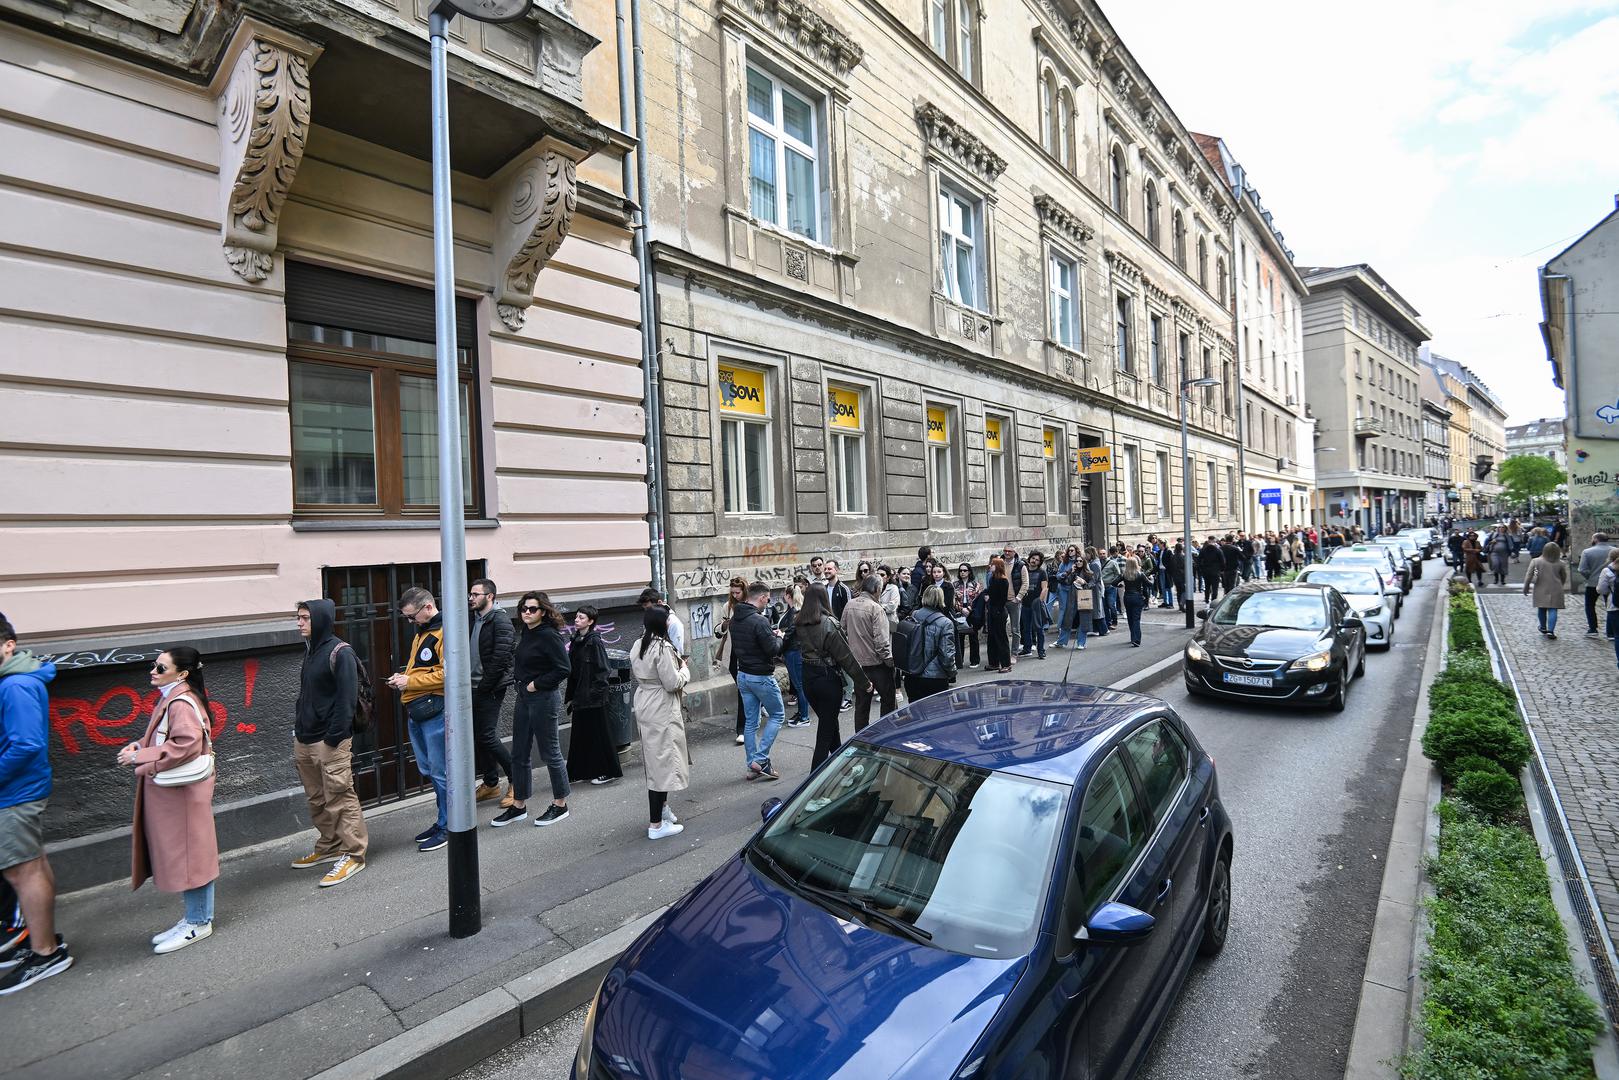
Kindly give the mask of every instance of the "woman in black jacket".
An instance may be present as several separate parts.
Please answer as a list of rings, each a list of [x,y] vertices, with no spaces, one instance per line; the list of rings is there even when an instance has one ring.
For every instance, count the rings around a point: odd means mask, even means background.
[[[805,691],[818,721],[817,736],[812,758],[812,770],[823,762],[843,743],[838,725],[843,683],[839,672],[846,672],[857,688],[863,686],[869,694],[871,686],[865,671],[853,657],[839,621],[831,615],[831,603],[825,586],[814,582],[804,592],[802,606],[795,618],[796,642],[803,655]],[[768,766],[758,779],[773,780],[778,777]]]
[[[514,650],[514,679],[517,689],[512,745],[514,802],[490,823],[498,827],[528,818],[526,803],[533,790],[531,755],[536,740],[547,769],[552,793],[552,805],[536,819],[535,825],[549,825],[568,817],[568,774],[560,743],[560,718],[564,688],[572,670],[563,632],[564,618],[543,592],[529,592],[523,595],[518,609],[524,626]]]
[[[1010,598],[1010,583],[1005,562],[999,555],[990,559],[990,575],[986,587],[987,644],[988,650],[987,667],[1003,673],[1010,671],[1011,662],[1007,605]]]
[[[571,738],[567,758],[569,780],[574,783],[588,781],[594,785],[608,784],[622,777],[619,754],[607,726],[608,668],[606,651],[597,628],[598,609],[591,605],[583,605],[575,612],[575,627],[570,652],[571,669],[565,699],[572,716]]]

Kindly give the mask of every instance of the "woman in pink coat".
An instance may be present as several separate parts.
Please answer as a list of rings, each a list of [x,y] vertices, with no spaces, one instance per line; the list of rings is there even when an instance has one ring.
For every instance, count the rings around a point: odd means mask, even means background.
[[[210,714],[200,655],[191,647],[174,647],[159,655],[151,669],[150,684],[162,693],[143,737],[119,751],[118,763],[134,767],[137,781],[132,832],[132,888],[137,889],[150,877],[158,891],[183,893],[185,916],[173,927],[151,938],[155,953],[166,955],[212,935],[215,881],[220,871],[212,805],[214,779],[212,774],[179,786],[160,785],[155,777],[213,752],[209,727]]]

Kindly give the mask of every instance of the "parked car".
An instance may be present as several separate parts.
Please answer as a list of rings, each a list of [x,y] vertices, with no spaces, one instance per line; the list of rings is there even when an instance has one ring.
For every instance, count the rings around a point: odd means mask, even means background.
[[[1423,572],[1424,558],[1418,543],[1409,536],[1397,535],[1377,537],[1371,542],[1395,550],[1408,566],[1413,579],[1421,579]]]
[[[1233,830],[1218,793],[1214,763],[1171,707],[1157,699],[1095,687],[1008,680],[973,684],[915,702],[857,734],[786,799],[763,804],[764,825],[741,849],[654,922],[612,967],[589,1008],[573,1071],[574,1080],[723,1077],[729,1080],[1002,1080],[1029,1076],[1127,1078],[1144,1058],[1196,956],[1220,952],[1229,927]]]
[[[1422,551],[1424,559],[1431,558],[1442,551],[1442,539],[1437,529],[1426,527],[1415,527],[1401,531],[1399,535],[1409,535],[1418,545]]]
[[[1385,545],[1364,543],[1344,546],[1333,550],[1327,562],[1361,562],[1381,566],[1386,565],[1398,578],[1402,594],[1408,594],[1412,586],[1412,574],[1409,562]]]
[[[1367,646],[1386,650],[1391,647],[1394,637],[1395,609],[1400,600],[1397,581],[1389,582],[1372,567],[1360,567],[1345,563],[1334,566],[1315,564],[1307,567],[1294,579],[1298,582],[1328,585],[1337,589],[1365,625]]]
[[[1250,582],[1236,588],[1202,614],[1202,622],[1186,645],[1183,658],[1184,682],[1189,693],[1257,701],[1322,704],[1336,712],[1344,709],[1351,679],[1364,673],[1366,645],[1365,626],[1341,594],[1330,585]]]

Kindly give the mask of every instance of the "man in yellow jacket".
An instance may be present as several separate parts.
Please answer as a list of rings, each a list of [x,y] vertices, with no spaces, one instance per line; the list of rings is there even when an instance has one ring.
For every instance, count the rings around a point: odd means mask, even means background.
[[[403,593],[400,600],[400,611],[416,627],[406,671],[391,676],[387,682],[399,694],[407,715],[410,741],[418,769],[430,779],[438,806],[436,823],[414,837],[421,852],[432,851],[447,845],[447,806],[443,634],[442,617],[431,594],[425,589],[412,587]]]

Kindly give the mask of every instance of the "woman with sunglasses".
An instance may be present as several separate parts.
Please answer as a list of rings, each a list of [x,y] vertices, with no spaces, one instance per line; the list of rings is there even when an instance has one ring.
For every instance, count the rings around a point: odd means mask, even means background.
[[[851,585],[851,589],[857,593],[859,584],[866,577],[874,572],[874,566],[870,561],[862,560],[857,565],[855,575],[855,580]]]
[[[526,803],[533,789],[532,752],[536,740],[547,769],[553,798],[551,806],[534,821],[537,826],[550,825],[568,816],[567,798],[570,792],[566,763],[560,748],[560,719],[563,689],[571,673],[571,663],[565,642],[563,617],[544,592],[526,592],[519,603],[519,613],[524,626],[514,649],[514,680],[517,690],[511,751],[513,762],[512,780],[514,801],[490,823],[497,828],[528,818]]]
[[[575,610],[575,626],[569,651],[570,673],[564,700],[572,718],[567,764],[570,783],[588,782],[598,786],[614,782],[623,776],[617,748],[610,734],[607,721],[608,679],[608,658],[597,627],[598,609],[586,603]]]
[[[901,587],[895,582],[895,574],[891,567],[884,565],[878,567],[877,572],[884,585],[878,596],[878,603],[883,609],[887,618],[890,632],[897,628],[902,597]]]
[[[690,677],[689,667],[668,639],[669,609],[652,605],[643,612],[644,633],[631,650],[631,669],[635,684],[633,711],[640,739],[649,808],[648,840],[656,840],[679,834],[684,829],[667,803],[668,793],[685,790],[689,784],[689,757],[682,705],[682,692]]]
[[[125,746],[117,755],[118,764],[134,768],[137,779],[132,830],[132,888],[138,889],[149,877],[160,892],[182,893],[185,914],[175,925],[151,938],[154,954],[172,953],[210,936],[213,931],[215,882],[219,874],[218,849],[212,802],[215,784],[212,769],[211,714],[200,657],[193,647],[175,646],[160,654],[150,670],[149,683],[160,695],[142,738]],[[199,770],[199,759],[208,755],[210,766]]]
[[[957,663],[969,654],[964,648],[970,644],[970,664],[964,666],[975,668],[980,667],[980,648],[978,632],[984,617],[981,609],[975,614],[975,602],[978,598],[981,588],[974,576],[970,564],[964,562],[958,565],[954,582],[954,613],[957,617],[956,647]]]

